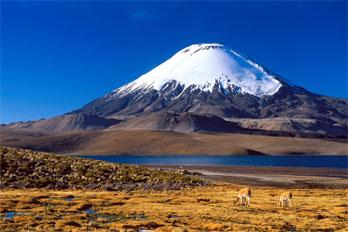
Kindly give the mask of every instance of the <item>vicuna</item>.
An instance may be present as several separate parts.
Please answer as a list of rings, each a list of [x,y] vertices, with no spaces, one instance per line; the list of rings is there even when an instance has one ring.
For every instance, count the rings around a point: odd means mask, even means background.
[[[234,206],[236,205],[239,200],[240,200],[241,205],[243,205],[243,201],[248,207],[250,204],[250,200],[251,192],[250,188],[245,188],[241,189],[238,193],[238,196],[236,200],[234,200]]]
[[[290,192],[283,192],[280,196],[280,201],[279,199],[278,205],[283,207],[285,202],[285,206],[288,206],[288,201],[289,203],[290,208],[292,205],[292,201],[291,203],[292,197],[292,193]]]

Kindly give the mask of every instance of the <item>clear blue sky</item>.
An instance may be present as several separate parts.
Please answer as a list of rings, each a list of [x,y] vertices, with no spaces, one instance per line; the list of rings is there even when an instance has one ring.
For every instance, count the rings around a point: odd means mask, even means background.
[[[146,2],[108,1],[102,2],[82,1],[18,1],[1,1],[1,123],[32,120],[57,116],[78,108],[91,101],[137,78],[166,60],[179,50],[194,43],[215,42],[223,43],[242,52],[268,68],[296,84],[316,93],[336,97],[347,98],[347,2],[319,1],[294,1],[290,2],[278,1],[239,2],[235,1],[209,2],[166,2],[160,1]]]

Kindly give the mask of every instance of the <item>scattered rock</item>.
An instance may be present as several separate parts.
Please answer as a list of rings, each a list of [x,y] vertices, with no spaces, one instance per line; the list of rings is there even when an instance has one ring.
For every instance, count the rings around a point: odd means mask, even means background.
[[[324,216],[319,214],[319,215],[316,216],[316,218],[317,220],[321,220],[326,218],[328,218]]]
[[[75,206],[74,206],[70,209],[73,210],[82,210],[80,211],[85,210],[86,210],[92,207],[94,205],[90,204],[80,204]]]
[[[104,184],[106,185],[102,185],[100,188],[101,190],[106,191],[115,191],[114,187],[110,184]]]
[[[68,220],[59,220],[58,222],[57,220],[56,227],[60,228],[59,227],[71,226],[74,227],[80,227],[82,226],[78,223],[74,221]]]

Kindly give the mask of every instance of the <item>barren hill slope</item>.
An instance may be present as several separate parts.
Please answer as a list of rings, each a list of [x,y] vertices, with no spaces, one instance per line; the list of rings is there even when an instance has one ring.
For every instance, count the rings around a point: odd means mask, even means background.
[[[80,114],[74,114],[64,115],[52,118],[26,122],[12,123],[4,127],[4,129],[8,129],[22,131],[30,131],[52,133],[57,133],[73,131],[88,131],[101,130],[120,122],[120,120],[103,118],[98,116],[79,113]]]
[[[312,139],[255,135],[231,133],[182,133],[167,131],[152,131],[130,130],[126,131],[118,130],[111,130],[109,131],[87,131],[73,132],[37,137],[23,137],[18,141],[8,141],[6,136],[1,136],[0,144],[4,146],[16,147],[48,152],[74,154],[99,155],[113,155],[129,154],[140,155],[144,154],[153,155],[233,155],[268,154],[327,154],[325,155],[343,154],[348,155],[347,143],[328,141],[321,139]]]

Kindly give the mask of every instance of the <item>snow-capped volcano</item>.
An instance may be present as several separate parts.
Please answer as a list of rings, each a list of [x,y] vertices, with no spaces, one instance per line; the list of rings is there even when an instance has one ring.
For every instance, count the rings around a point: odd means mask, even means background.
[[[250,58],[225,45],[214,43],[192,45],[179,51],[169,59],[152,70],[133,81],[87,104],[81,108],[70,113],[74,114],[79,113],[96,115],[100,117],[126,119],[141,115],[151,114],[156,112],[163,113],[186,113],[198,115],[211,114],[228,119],[245,118],[254,119],[277,118],[293,118],[296,122],[291,126],[300,130],[301,126],[297,124],[298,120],[311,120],[318,121],[318,128],[311,126],[311,131],[316,131],[324,125],[329,125],[331,131],[337,131],[335,127],[344,128],[347,123],[347,100],[327,97],[311,93],[302,88],[295,85],[266,68],[258,64]],[[247,127],[257,128],[257,124],[251,124]]]
[[[236,51],[224,45],[215,43],[195,44],[181,50],[168,60],[147,73],[143,75],[134,81],[114,91],[123,95],[139,90],[149,90],[153,89],[158,91],[167,87],[169,83],[175,82],[174,89],[181,85],[181,92],[190,87],[204,91],[212,92],[215,85],[217,85],[224,91],[228,89],[233,89],[241,93],[247,93],[259,97],[265,95],[272,95],[277,92],[282,85],[280,81],[274,76],[266,72],[263,67],[255,63],[246,57],[237,53]]]
[[[317,95],[293,84],[280,76],[260,65],[247,56],[222,44],[213,43],[192,45],[183,49],[162,64],[132,82],[120,87],[74,111],[59,117],[31,122],[10,124],[5,128],[11,130],[34,130],[47,133],[63,132],[74,130],[93,130],[103,128],[130,130],[169,130],[185,132],[200,131],[232,132],[256,129],[260,130],[283,131],[299,134],[305,133],[324,134],[347,136],[348,120],[348,100]],[[118,125],[114,125],[124,120]]]

